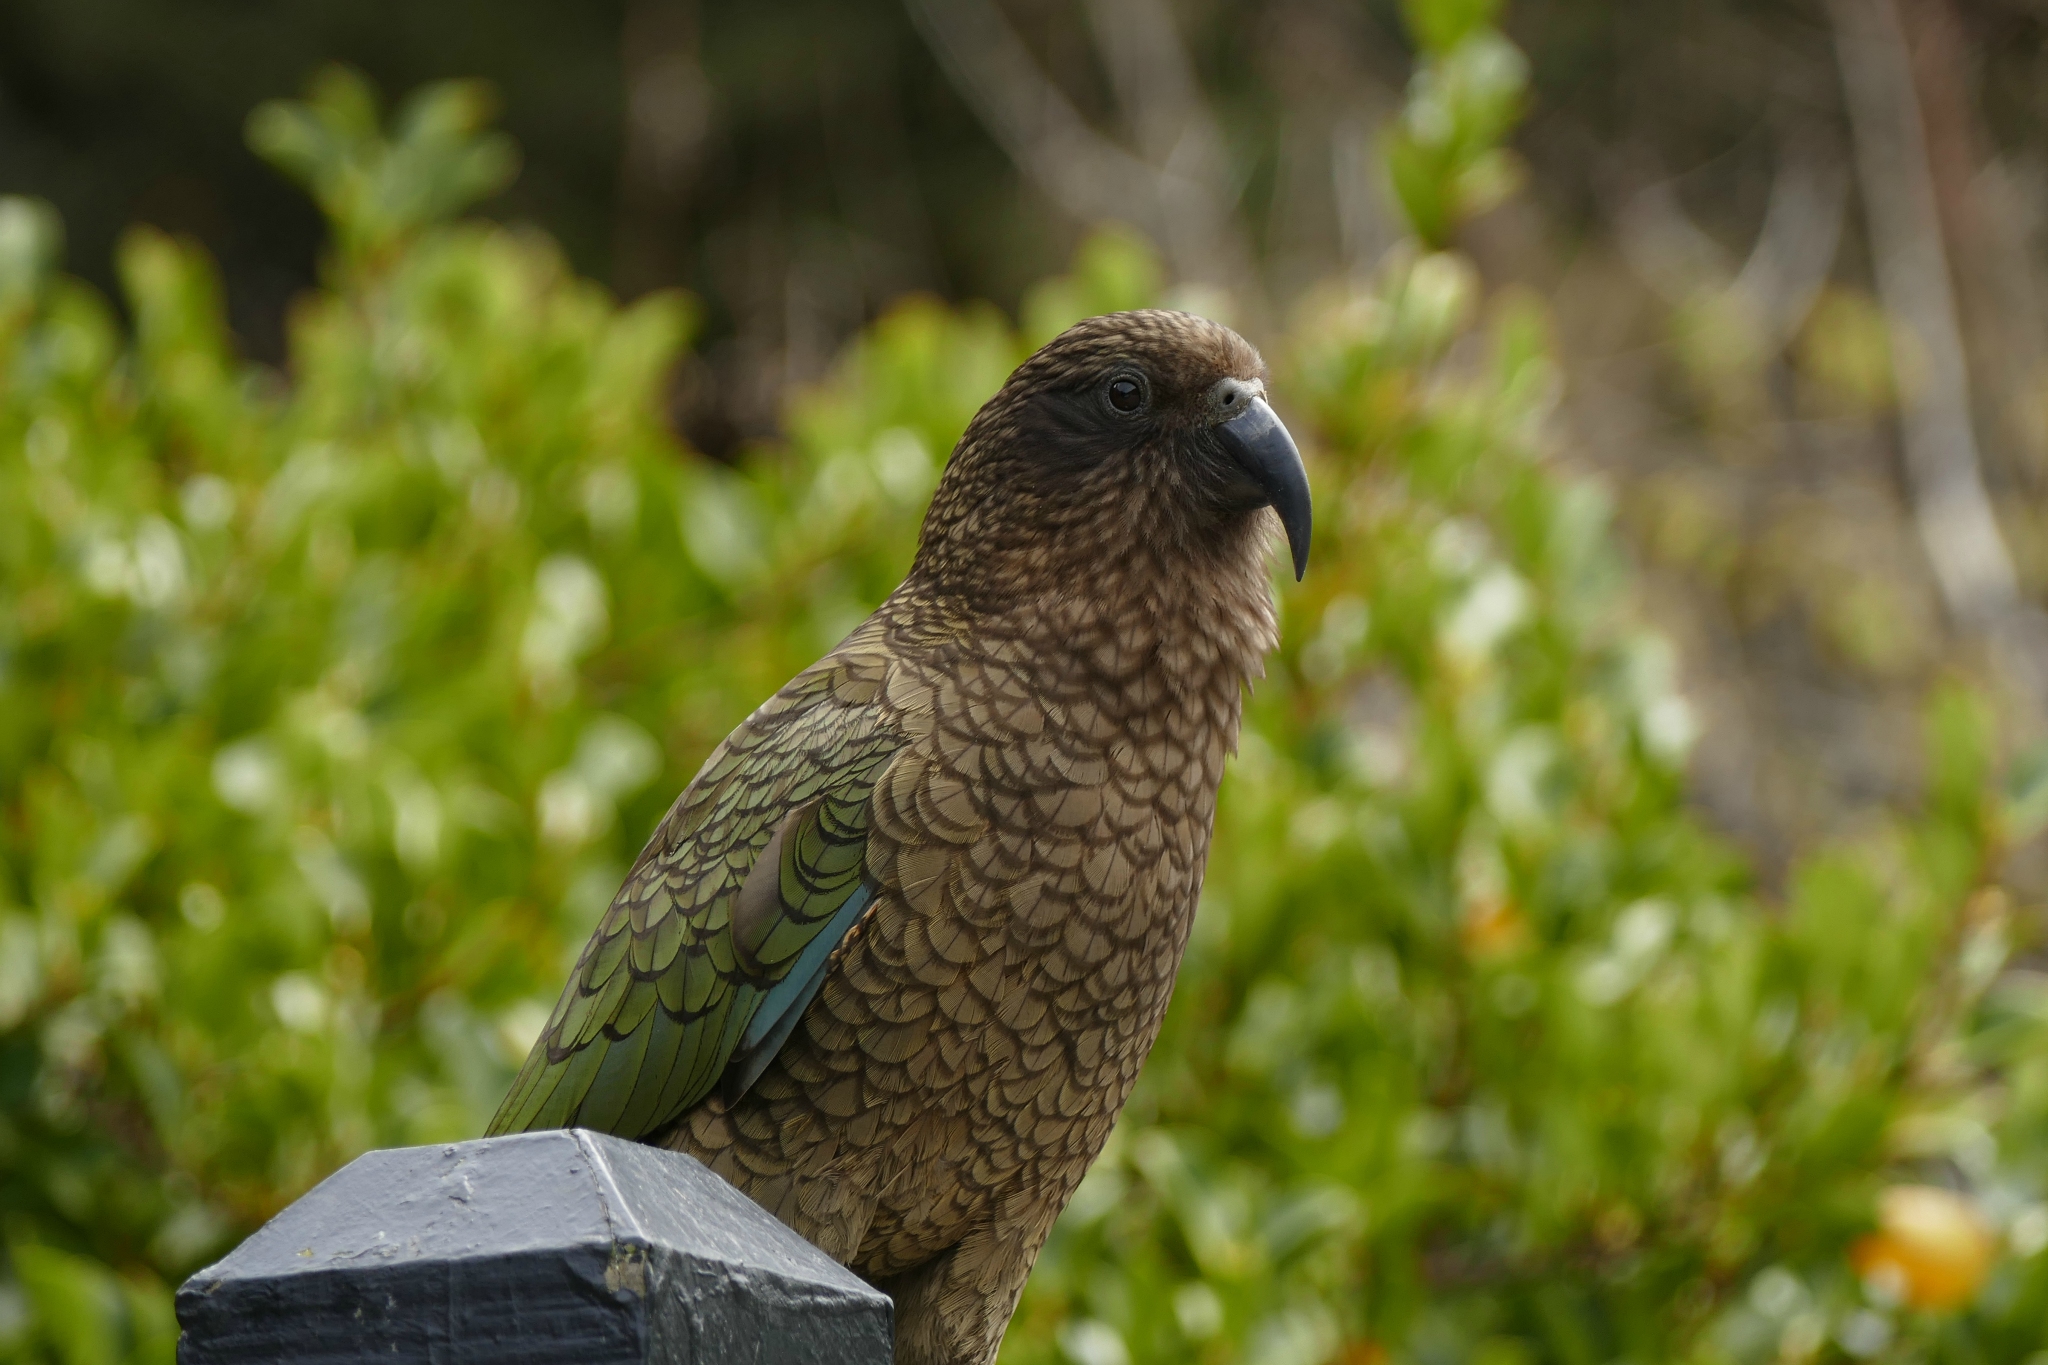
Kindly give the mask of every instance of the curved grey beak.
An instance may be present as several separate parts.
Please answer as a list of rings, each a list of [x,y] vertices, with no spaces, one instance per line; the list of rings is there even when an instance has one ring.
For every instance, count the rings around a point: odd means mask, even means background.
[[[1310,549],[1312,514],[1310,490],[1301,456],[1288,431],[1263,398],[1253,398],[1247,411],[1214,428],[1224,447],[1266,495],[1268,504],[1277,511],[1286,533],[1298,582],[1304,574]]]

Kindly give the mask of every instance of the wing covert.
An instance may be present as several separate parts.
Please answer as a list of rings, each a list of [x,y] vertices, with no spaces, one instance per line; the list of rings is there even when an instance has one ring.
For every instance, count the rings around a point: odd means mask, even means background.
[[[777,693],[715,750],[647,844],[581,955],[545,1028],[487,1131],[490,1135],[578,1125],[635,1139],[649,1136],[708,1094],[723,1076],[742,1093],[777,1051],[821,982],[831,952],[873,897],[864,870],[870,794],[905,741],[884,719],[879,701],[886,659],[855,648],[859,635]]]

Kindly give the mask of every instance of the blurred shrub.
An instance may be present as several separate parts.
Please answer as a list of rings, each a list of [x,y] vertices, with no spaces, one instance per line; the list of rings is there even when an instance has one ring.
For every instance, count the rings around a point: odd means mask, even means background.
[[[688,300],[660,295],[622,310],[535,235],[446,220],[508,157],[469,135],[477,98],[466,86],[426,91],[385,140],[361,84],[334,74],[307,105],[266,108],[252,121],[257,143],[310,183],[337,223],[331,287],[293,315],[290,380],[243,365],[230,352],[211,266],[189,245],[139,229],[120,250],[132,337],[84,286],[54,274],[57,225],[39,205],[0,205],[0,869],[0,1357],[168,1360],[166,1289],[339,1163],[370,1145],[455,1139],[477,1133],[635,847],[710,744],[893,584],[951,435],[1012,362],[1008,332],[906,307],[847,360],[848,382],[796,408],[797,448],[737,474],[684,459],[659,418],[661,385],[691,325]]]
[[[1403,113],[1382,142],[1389,181],[1412,227],[1425,244],[1442,247],[1460,221],[1499,204],[1521,182],[1522,166],[1503,142],[1519,116],[1529,79],[1527,59],[1490,24],[1500,0],[1407,0],[1402,10],[1421,51]]]
[[[1308,582],[1284,593],[1283,656],[1253,702],[1243,751],[1227,780],[1204,905],[1167,1029],[1108,1155],[1083,1186],[1034,1278],[1005,1359],[1422,1362],[2032,1358],[2048,1306],[2040,975],[2007,968],[2013,915],[1994,878],[2005,849],[2040,830],[2035,764],[2000,782],[1983,705],[1958,685],[1930,703],[1926,808],[1802,860],[1781,906],[1761,905],[1741,863],[1685,811],[1681,775],[1696,729],[1664,641],[1635,622],[1602,491],[1548,465],[1545,421],[1558,384],[1538,308],[1512,296],[1483,305],[1469,264],[1419,245],[1393,253],[1376,281],[1312,298],[1290,332],[1279,391],[1317,433],[1318,557]],[[1481,4],[1415,5],[1423,61],[1389,165],[1420,244],[1439,242],[1488,199],[1459,185],[1500,149],[1517,64]],[[1495,94],[1450,73],[1457,61],[1484,62]]]
[[[0,1359],[169,1361],[168,1287],[358,1150],[477,1133],[644,832],[724,731],[860,618],[900,576],[944,451],[1027,347],[1074,316],[1145,301],[1160,275],[1140,242],[1105,235],[1031,298],[1022,330],[991,309],[906,301],[853,344],[829,382],[791,402],[787,441],[727,470],[680,451],[657,418],[664,376],[690,329],[689,301],[660,295],[621,309],[534,235],[449,218],[511,165],[466,86],[425,92],[386,134],[360,84],[327,76],[310,103],[259,110],[253,140],[311,186],[336,225],[328,287],[294,314],[288,380],[233,357],[209,264],[188,245],[141,230],[121,250],[132,335],[89,290],[55,273],[58,226],[39,206],[0,200],[0,1279]],[[1543,433],[1557,384],[1540,309],[1513,297],[1485,302],[1465,261],[1416,246],[1393,254],[1378,280],[1314,298],[1275,353],[1279,391],[1312,453],[1321,527],[1309,582],[1284,591],[1285,633],[1226,787],[1209,887],[1172,1016],[1126,1121],[1054,1236],[1010,1337],[1010,1361],[1551,1361],[2025,1357],[2048,1310],[2048,988],[2005,965],[2011,915],[1992,878],[2002,851],[2048,819],[2048,768],[1999,779],[1982,707],[1956,689],[1931,707],[1926,809],[1805,860],[1782,907],[1760,906],[1738,861],[1685,813],[1680,774],[1695,731],[1664,643],[1634,623],[1601,492],[1548,466]],[[1427,241],[1476,207],[1510,116],[1517,58],[1477,5],[1417,5],[1430,63],[1414,100],[1452,100],[1449,136],[1423,107],[1403,198]]]
[[[1227,781],[1204,905],[1168,1026],[1109,1154],[1084,1185],[1033,1280],[1008,1359],[1325,1361],[1757,1361],[1835,1356],[2019,1360],[2031,1353],[2048,1294],[2041,1122],[2039,977],[2006,971],[2012,915],[1991,870],[2038,819],[1993,780],[1988,721],[1972,693],[1944,692],[1929,712],[1929,806],[1802,861],[1782,907],[1760,905],[1738,861],[1687,814],[1679,776],[1695,730],[1663,641],[1633,623],[1601,493],[1546,466],[1540,440],[1554,379],[1529,305],[1502,299],[1476,335],[1461,334],[1463,268],[1438,256],[1408,256],[1371,291],[1322,299],[1298,327],[1282,393],[1306,409],[1326,439],[1313,473],[1324,526],[1310,580],[1284,592],[1283,656],[1254,700],[1246,743]]]

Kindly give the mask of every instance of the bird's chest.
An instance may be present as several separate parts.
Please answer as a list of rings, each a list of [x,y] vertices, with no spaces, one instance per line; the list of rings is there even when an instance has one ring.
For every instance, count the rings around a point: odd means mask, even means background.
[[[870,869],[880,874],[887,905],[875,919],[876,949],[906,993],[930,993],[934,1038],[919,1079],[993,1110],[1028,1103],[1075,1111],[1118,1103],[1158,1028],[1185,940],[1207,853],[1217,783],[1235,728],[1236,698],[1169,688],[1158,676],[1101,665],[1025,678],[993,665],[943,680],[931,689],[933,724],[878,793]]]

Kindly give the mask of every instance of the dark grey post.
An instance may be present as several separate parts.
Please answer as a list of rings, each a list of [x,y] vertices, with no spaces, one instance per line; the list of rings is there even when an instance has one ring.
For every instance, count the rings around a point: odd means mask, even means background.
[[[811,1365],[887,1365],[891,1357],[890,1301],[689,1157],[579,1129],[368,1153],[334,1174],[177,1292],[180,1365],[245,1365],[252,1362],[430,1362],[434,1365]]]

